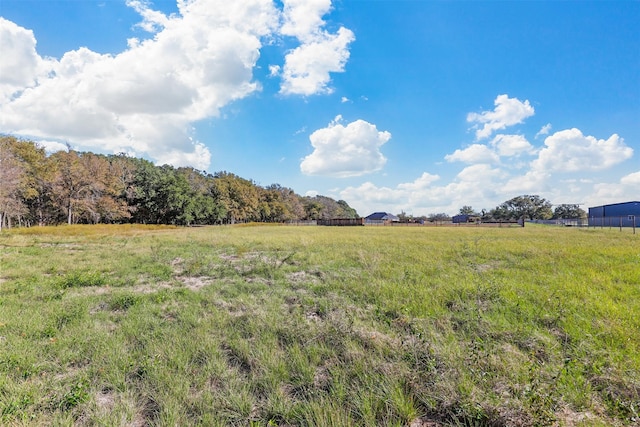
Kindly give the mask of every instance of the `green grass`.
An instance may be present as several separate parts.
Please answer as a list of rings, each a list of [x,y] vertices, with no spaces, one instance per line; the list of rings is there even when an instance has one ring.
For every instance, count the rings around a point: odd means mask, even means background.
[[[399,426],[418,425],[487,426],[628,426],[640,424],[640,236],[616,230],[532,227],[521,228],[373,227],[270,227],[252,226],[185,228],[126,226],[75,226],[5,230],[0,235],[0,425],[204,425]]]

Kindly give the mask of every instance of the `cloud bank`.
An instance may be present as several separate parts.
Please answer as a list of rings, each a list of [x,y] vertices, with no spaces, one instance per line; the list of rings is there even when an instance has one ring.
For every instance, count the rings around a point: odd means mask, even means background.
[[[637,189],[640,184],[640,171],[623,176],[618,182],[594,184],[593,174],[607,171],[632,158],[633,150],[615,133],[605,140],[584,134],[577,128],[561,130],[550,134],[551,124],[545,125],[533,138],[548,134],[541,146],[536,147],[522,134],[494,133],[520,123],[535,113],[528,101],[522,102],[507,95],[500,95],[495,99],[496,110],[482,113],[469,113],[467,120],[484,126],[476,128],[476,142],[444,156],[445,161],[452,163],[459,162],[466,165],[447,183],[441,183],[442,178],[427,171],[413,181],[399,183],[394,186],[378,186],[369,181],[357,186],[349,186],[339,191],[335,195],[346,200],[363,215],[376,211],[405,212],[417,215],[442,212],[454,214],[464,205],[470,205],[477,209],[485,208],[489,209],[514,196],[530,193],[540,194],[556,203],[577,203],[596,204],[637,198]],[[478,140],[488,140],[484,144]]]
[[[330,11],[330,1],[285,0],[280,10],[272,0],[249,0],[231,3],[220,0],[178,0],[178,13],[170,16],[151,8],[146,1],[128,0],[126,4],[141,16],[140,28],[150,33],[148,39],[130,38],[126,51],[113,55],[103,55],[82,47],[65,53],[61,58],[43,58],[37,53],[34,33],[0,17],[0,51],[4,52],[0,66],[0,128],[4,132],[40,140],[69,142],[75,148],[105,152],[125,152],[178,166],[189,165],[204,169],[210,165],[211,153],[192,133],[191,123],[218,115],[223,107],[259,91],[262,85],[252,75],[263,44],[284,37],[293,38],[298,45],[283,57],[284,66],[273,64],[270,68],[275,76],[281,71],[281,93],[291,95],[309,95],[330,93],[331,73],[343,71],[349,56],[348,46],[355,38],[350,30],[341,27],[335,34],[325,30],[322,16]]]

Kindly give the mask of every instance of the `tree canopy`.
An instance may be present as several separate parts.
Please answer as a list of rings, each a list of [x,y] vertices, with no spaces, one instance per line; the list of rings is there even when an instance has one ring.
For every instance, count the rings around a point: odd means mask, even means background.
[[[534,220],[535,219],[550,219],[553,215],[551,203],[545,199],[537,195],[523,195],[512,198],[506,201],[496,208],[496,214],[503,219],[513,219],[517,220],[524,219]]]
[[[21,140],[11,136],[0,136],[0,228],[15,225],[41,225],[67,223],[119,223],[126,222],[181,225],[216,224],[256,221],[275,222],[298,220],[341,218],[358,218],[357,212],[344,201],[324,196],[304,197],[297,194],[291,189],[278,184],[262,187],[251,181],[225,171],[210,174],[188,167],[177,168],[167,165],[157,166],[147,160],[120,155],[104,155],[70,150],[57,152],[47,157],[44,149],[31,141]]]

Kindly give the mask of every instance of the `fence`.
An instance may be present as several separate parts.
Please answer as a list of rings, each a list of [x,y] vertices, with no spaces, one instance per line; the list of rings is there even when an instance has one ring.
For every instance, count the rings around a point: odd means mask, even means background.
[[[640,226],[640,215],[626,215],[624,216],[616,216],[594,217],[588,217],[588,223],[589,227],[612,228],[619,228],[622,232],[622,228],[632,228],[635,235],[636,227]]]
[[[587,219],[563,219],[547,220],[543,220],[535,219],[537,220],[526,221],[532,223],[549,225],[566,226],[581,227],[585,227],[589,225]]]
[[[322,226],[360,226],[365,225],[365,218],[336,218],[334,219],[321,219],[317,220],[317,225]]]
[[[318,225],[316,220],[293,220],[285,222],[287,225],[302,226],[314,226]]]

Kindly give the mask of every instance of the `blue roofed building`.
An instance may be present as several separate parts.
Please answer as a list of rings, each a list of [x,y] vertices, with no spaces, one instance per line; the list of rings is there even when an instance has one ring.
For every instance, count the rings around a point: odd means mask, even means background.
[[[640,226],[640,201],[632,201],[628,202],[618,203],[592,207],[589,208],[588,218],[589,226],[625,227],[629,227]]]

